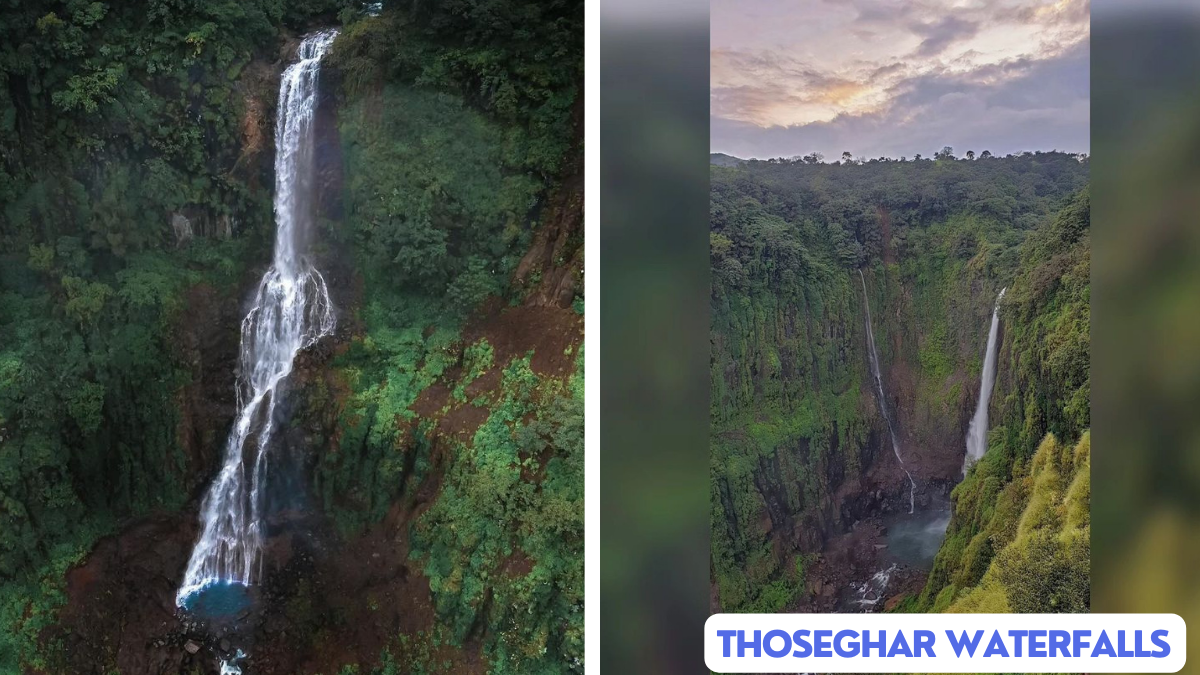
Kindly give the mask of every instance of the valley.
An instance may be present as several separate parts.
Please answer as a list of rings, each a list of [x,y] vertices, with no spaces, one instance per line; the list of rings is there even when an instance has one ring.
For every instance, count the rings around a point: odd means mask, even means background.
[[[747,162],[712,168],[712,541],[713,611],[945,611],[984,601],[1005,612],[1046,590],[1028,588],[1016,561],[1052,568],[1064,587],[1053,612],[1087,604],[1087,532],[1079,510],[1088,504],[1088,310],[1089,228],[1087,159],[1058,152],[962,160],[943,150],[936,159],[851,161],[829,164],[802,159]],[[967,459],[968,435],[985,454]],[[987,426],[986,433],[969,433],[973,418]],[[986,370],[994,382],[990,390],[980,385]]]

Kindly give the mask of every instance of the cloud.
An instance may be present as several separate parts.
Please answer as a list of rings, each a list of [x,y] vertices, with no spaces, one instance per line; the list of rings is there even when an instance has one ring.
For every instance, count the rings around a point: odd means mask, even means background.
[[[911,26],[912,32],[924,38],[914,54],[920,57],[927,57],[938,56],[953,44],[973,37],[980,31],[978,23],[950,16],[931,23],[918,23]]]
[[[1089,0],[999,0],[985,4],[947,0],[714,0],[714,44],[710,91],[713,150],[745,155],[782,156],[819,151],[834,157],[847,149],[866,156],[928,154],[944,145],[990,145],[993,152],[1033,149],[1087,150]],[[1013,133],[1018,129],[1029,136],[1022,144]]]
[[[1070,26],[1075,27],[1090,23],[1091,15],[1090,0],[1060,0],[1052,3],[1037,2],[1033,4],[1007,8],[1002,7],[995,10],[994,19],[1001,21],[1015,21],[1046,26]]]
[[[899,74],[905,70],[905,65],[901,62],[897,61],[887,65],[878,66],[871,71],[870,76],[871,79],[880,79]]]
[[[915,16],[924,14],[926,9],[921,2],[890,2],[886,0],[823,0],[826,4],[852,7],[856,13],[855,23],[863,25],[887,26],[911,22]]]
[[[713,50],[710,55],[713,84],[710,89],[711,112],[721,117],[761,124],[775,117],[777,109],[784,108],[794,111],[804,122],[832,117],[853,99],[867,91],[868,86],[859,80],[816,70],[787,55],[769,50],[750,53],[727,50]]]
[[[846,150],[865,157],[930,155],[947,144],[961,152],[989,150],[999,155],[1026,150],[1088,151],[1090,114],[1089,55],[1086,43],[1081,43],[1059,55],[1042,60],[1021,59],[965,73],[944,70],[901,80],[890,89],[895,99],[887,109],[864,114],[841,114],[827,121],[800,125],[763,127],[714,115],[711,120],[713,150],[744,157],[768,157],[802,155],[815,151],[834,158]]]

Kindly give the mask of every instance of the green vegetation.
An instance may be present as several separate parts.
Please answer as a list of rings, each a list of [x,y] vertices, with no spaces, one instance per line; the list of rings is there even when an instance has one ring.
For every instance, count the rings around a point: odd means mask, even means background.
[[[314,490],[347,537],[380,520],[391,505],[435,471],[445,475],[443,488],[415,529],[416,555],[432,581],[439,614],[451,625],[445,645],[483,634],[487,659],[495,671],[558,672],[582,668],[582,371],[568,381],[532,375],[527,362],[497,363],[488,343],[462,344],[461,330],[489,296],[516,305],[525,292],[509,284],[516,263],[529,247],[543,202],[581,150],[575,112],[582,80],[582,2],[485,0],[408,4],[385,2],[380,17],[365,16],[360,3],[343,0],[141,0],[129,3],[45,0],[7,4],[0,12],[0,535],[0,672],[44,667],[58,646],[40,642],[65,598],[63,574],[101,537],[148,513],[176,513],[211,475],[190,443],[219,447],[226,429],[199,429],[188,405],[204,369],[190,322],[219,320],[215,305],[239,297],[272,243],[270,138],[276,89],[273,69],[287,37],[338,18],[345,24],[329,61],[338,101],[344,176],[339,206],[331,211],[323,257],[344,257],[358,276],[361,303],[340,309],[357,333],[331,364],[333,386],[309,382],[299,426],[314,430],[309,441],[338,446],[318,460]],[[440,380],[455,388],[453,403],[483,405],[489,417],[475,438],[435,466],[433,424],[410,410],[422,391]],[[467,402],[466,385],[492,368],[505,368],[504,395]],[[209,329],[236,341],[236,320]]]
[[[1027,153],[972,161],[950,159],[823,164],[812,159],[759,161],[712,167],[711,234],[712,281],[711,480],[713,576],[723,611],[783,611],[807,592],[795,558],[820,551],[824,535],[845,529],[841,489],[858,484],[887,434],[870,381],[859,269],[863,272],[882,368],[899,367],[908,377],[888,386],[902,426],[918,445],[938,447],[961,443],[963,408],[974,400],[963,384],[977,381],[991,308],[1001,287],[1009,286],[1004,313],[1006,337],[996,395],[1004,413],[993,417],[993,435],[1012,436],[1013,454],[993,448],[988,460],[1004,465],[988,484],[992,498],[1013,479],[1012,462],[1020,455],[1027,464],[1046,432],[1074,441],[1087,427],[1087,269],[1087,160],[1062,153]],[[965,516],[956,515],[938,566],[960,568],[953,542],[973,537],[983,526],[963,535]],[[936,567],[920,606],[928,610],[944,587]],[[954,495],[962,510],[983,463]],[[974,561],[977,582],[993,557],[990,550]]]
[[[151,2],[130,3],[70,2],[9,2],[0,15],[0,303],[0,671],[43,664],[36,641],[62,599],[62,573],[102,535],[133,515],[180,508],[197,483],[181,448],[182,392],[200,375],[179,340],[187,292],[194,287],[231,295],[270,221],[270,194],[249,184],[250,167],[241,167],[241,121],[248,101],[257,94],[237,79],[254,55],[274,51],[279,26],[327,9],[310,2],[285,11],[279,2]],[[188,219],[185,231],[171,226],[175,214]]]
[[[436,304],[418,298],[385,294],[385,298],[366,301],[359,314],[367,330],[353,339],[348,350],[333,362],[335,375],[349,386],[351,393],[345,398],[339,418],[333,422],[336,452],[323,453],[317,469],[315,486],[327,512],[333,514],[344,534],[351,535],[382,518],[389,506],[403,492],[414,489],[428,468],[429,447],[422,434],[411,432],[417,414],[410,409],[423,389],[430,386],[461,358],[458,322],[441,314]],[[311,416],[318,419],[332,408],[328,392],[309,392],[307,396]]]
[[[1013,480],[997,495],[988,529],[972,539],[964,556],[966,562],[954,584],[938,591],[932,607],[933,611],[1003,613],[1087,612],[1090,607],[1090,433],[1086,433],[1074,448],[1060,444],[1052,434],[1048,434],[1026,468],[1025,462],[1015,467]],[[985,563],[980,550],[997,551],[981,576],[976,570]],[[972,496],[970,486],[959,492],[959,505]]]
[[[355,249],[361,252],[362,272],[369,280],[386,279],[394,287],[424,296],[441,297],[461,314],[474,309],[486,297],[502,292],[520,255],[529,247],[529,228],[524,224],[531,205],[545,185],[527,172],[519,172],[507,165],[503,128],[467,106],[455,95],[397,85],[386,87],[376,95],[350,98],[340,115],[347,173],[348,229],[333,234],[352,238]]]
[[[478,622],[499,628],[486,645],[493,672],[534,673],[583,672],[583,388],[581,351],[575,376],[566,384],[537,377],[529,367],[529,358],[515,360],[504,369],[500,396],[487,404],[491,412],[470,443],[456,449],[439,499],[421,519],[415,530],[413,557],[423,560],[438,609],[456,640],[465,639]]]
[[[382,518],[395,499],[412,494],[435,471],[442,477],[437,497],[413,526],[411,556],[428,576],[436,610],[446,629],[435,636],[403,636],[393,650],[412,672],[437,672],[427,655],[480,635],[491,672],[552,673],[582,670],[582,588],[583,392],[582,349],[576,353],[576,371],[568,380],[534,374],[528,356],[501,364],[487,340],[463,343],[462,325],[487,296],[518,303],[524,291],[509,284],[518,259],[528,250],[542,202],[578,147],[572,112],[582,74],[582,3],[464,2],[383,10],[382,16],[354,20],[335,44],[330,61],[343,80],[339,121],[345,161],[345,217],[329,233],[352,253],[365,287],[359,318],[366,329],[334,364],[336,374],[352,390],[336,424],[337,451],[323,456],[316,479],[327,508],[348,534]],[[487,418],[469,441],[434,437],[436,425],[411,410],[422,392],[439,381],[451,389],[448,405],[485,408]],[[470,397],[467,386],[494,368],[503,372],[498,391]]]
[[[405,655],[408,672],[440,672],[427,654],[445,646],[460,646],[483,628],[484,650],[491,672],[542,673],[582,672],[583,664],[583,350],[578,351],[575,373],[567,380],[537,375],[530,367],[530,354],[501,366],[500,388],[470,402],[488,409],[487,418],[468,442],[441,437],[446,465],[438,468],[443,480],[436,500],[413,525],[411,559],[419,563],[428,580],[441,625],[437,635],[398,636],[379,672],[393,655]],[[382,403],[405,395],[391,390],[391,369],[385,385],[360,390],[349,402],[341,422],[342,436],[319,473],[331,509],[350,531],[384,515],[380,510],[402,494],[413,494],[432,471],[430,425],[383,424],[393,416],[413,418],[412,411],[381,410]],[[485,342],[447,350],[456,356],[437,361],[448,367],[464,366],[464,380],[472,378]],[[378,495],[368,504],[359,503],[357,494]],[[335,488],[342,484],[354,486],[356,495]],[[373,424],[354,418],[370,414]],[[348,498],[340,502],[331,498],[338,494]],[[354,454],[360,446],[370,454]],[[425,352],[427,363],[436,352]]]
[[[503,126],[506,165],[534,172],[543,180],[555,180],[567,156],[579,151],[575,141],[583,73],[583,4],[577,0],[452,0],[438,3],[386,3],[382,16],[351,21],[353,10],[342,12],[348,23],[345,39],[338,43],[332,62],[341,68],[351,95],[377,90],[384,83],[401,82],[453,92]]]
[[[1042,228],[1031,234],[1021,250],[1020,272],[1006,297],[1004,316],[1006,329],[996,393],[1000,415],[993,415],[987,453],[954,492],[955,509],[947,535],[917,606],[936,610],[989,611],[977,607],[1011,607],[1013,611],[1079,611],[1088,607],[1090,551],[1089,509],[1090,501],[1090,244],[1090,201],[1088,191],[1076,195]],[[1058,439],[1080,439],[1073,446]],[[1051,586],[1032,585],[1039,578]]]
[[[508,281],[519,257],[527,251],[545,195],[579,153],[576,108],[582,86],[582,3],[575,1],[461,0],[447,3],[386,6],[380,17],[366,17],[343,11],[349,22],[329,58],[341,77],[343,105],[339,118],[345,155],[348,227],[335,231],[353,244],[369,284],[376,279],[420,296],[443,299],[459,315],[470,311],[485,297],[510,292]]]

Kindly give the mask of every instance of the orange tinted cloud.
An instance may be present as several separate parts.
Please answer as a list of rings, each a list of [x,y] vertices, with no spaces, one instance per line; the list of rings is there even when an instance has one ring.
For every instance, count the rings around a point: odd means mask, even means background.
[[[897,118],[911,119],[916,111],[895,109],[906,102],[898,96],[909,89],[905,82],[931,77],[947,77],[949,81],[1000,86],[1023,75],[1023,70],[1006,66],[1059,58],[1089,37],[1089,0],[1004,0],[983,5],[955,0],[914,0],[900,3],[880,0],[712,0],[711,113],[714,118],[766,128],[804,126],[850,116],[877,115],[890,110]]]

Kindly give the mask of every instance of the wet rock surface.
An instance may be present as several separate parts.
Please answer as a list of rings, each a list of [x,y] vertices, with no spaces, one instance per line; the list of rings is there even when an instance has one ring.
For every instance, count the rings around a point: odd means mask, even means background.
[[[920,592],[948,521],[948,499],[953,483],[930,483],[916,495],[916,514],[908,514],[907,486],[895,485],[888,492],[882,487],[864,490],[855,497],[844,501],[839,521],[846,524],[845,529],[826,538],[820,545],[820,553],[814,554],[805,569],[806,589],[786,611],[805,612],[875,612],[893,608],[905,595]],[[879,572],[891,569],[885,582],[865,595],[859,590]],[[913,542],[911,537],[925,537],[928,541]],[[864,598],[877,601],[863,603]]]

